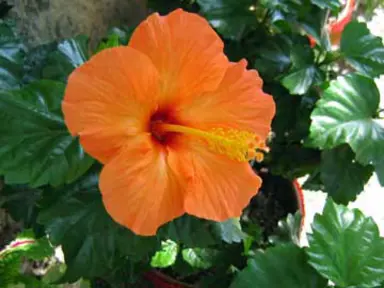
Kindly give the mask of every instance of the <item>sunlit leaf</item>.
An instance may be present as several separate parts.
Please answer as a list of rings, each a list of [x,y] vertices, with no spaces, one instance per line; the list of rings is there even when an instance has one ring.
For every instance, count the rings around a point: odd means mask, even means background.
[[[350,22],[343,31],[340,45],[340,49],[346,60],[351,66],[361,73],[369,76],[374,77],[384,73],[384,45],[382,39],[371,34],[365,23]]]
[[[376,170],[380,171],[384,167],[380,165],[384,152],[384,120],[377,117],[379,108],[380,94],[373,80],[358,74],[349,74],[344,76],[339,77],[336,81],[332,81],[329,87],[318,102],[311,116],[312,122],[310,130],[310,137],[312,144],[322,149],[328,149],[333,148],[345,143],[349,144],[356,155],[356,160],[364,165],[373,164]]]
[[[375,287],[381,283],[384,279],[384,239],[380,237],[378,228],[372,218],[364,216],[359,210],[355,209],[351,210],[344,206],[335,204],[329,197],[324,208],[322,215],[317,214],[312,225],[312,234],[308,234],[309,246],[307,253],[309,257],[309,262],[317,271],[340,287]]]

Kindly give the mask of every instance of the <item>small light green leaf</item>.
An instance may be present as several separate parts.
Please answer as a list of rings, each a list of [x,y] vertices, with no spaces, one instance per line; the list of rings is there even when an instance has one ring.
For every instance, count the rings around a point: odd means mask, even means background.
[[[42,73],[43,74],[43,78],[48,79],[66,82],[67,78],[74,69],[80,66],[88,60],[90,56],[89,52],[88,41],[89,41],[88,36],[80,35],[70,39],[65,40],[59,43],[57,47],[57,51],[52,52],[48,57],[47,64]]]
[[[5,182],[12,184],[27,184],[36,187],[48,184],[55,186],[72,182],[87,171],[95,160],[86,155],[80,145],[78,140],[70,135],[64,123],[61,112],[61,101],[65,87],[64,83],[43,80],[31,84],[20,90],[10,91],[6,93],[0,93],[0,121],[7,124],[0,127],[0,174],[5,176]]]
[[[254,5],[254,1],[250,0],[197,0],[197,2],[200,6],[201,12],[213,27],[217,29],[219,33],[228,38],[239,39],[242,35],[247,25],[257,24],[257,18],[253,8],[249,8]]]
[[[182,256],[185,261],[190,265],[195,268],[202,269],[208,269],[214,265],[214,262],[217,257],[219,253],[217,250],[206,248],[187,248],[182,250]]]
[[[374,287],[380,284],[384,279],[384,239],[380,237],[378,228],[372,218],[364,216],[359,210],[355,209],[351,210],[344,206],[335,204],[329,197],[324,208],[322,215],[317,214],[312,225],[313,233],[308,235],[309,245],[307,252],[309,258],[309,262],[317,271],[340,287]]]
[[[113,27],[109,32],[105,40],[102,41],[97,48],[95,53],[97,53],[105,49],[115,47],[122,45],[127,45],[132,34],[133,30],[133,29],[126,28],[126,27],[122,29],[115,27]]]
[[[339,77],[336,81],[332,81],[329,87],[324,93],[322,97],[317,103],[316,107],[313,111],[311,116],[312,122],[310,129],[310,136],[311,144],[323,149],[328,149],[333,148],[345,143],[349,144],[356,155],[356,160],[364,165],[373,164],[376,169],[380,169],[381,158],[384,153],[384,120],[376,118],[379,107],[380,96],[377,88],[373,80],[358,74],[349,74],[344,76]]]
[[[363,190],[366,183],[370,178],[373,172],[373,167],[369,165],[367,166],[363,166],[354,160],[355,156],[353,152],[346,144],[330,150],[325,150],[322,152],[321,171],[321,179],[325,186],[325,191],[338,203],[347,205],[350,201],[354,201],[359,193]]]
[[[287,244],[269,248],[264,252],[259,252],[253,257],[248,260],[247,268],[238,273],[231,285],[230,288],[268,287],[269,288],[323,288],[326,286],[327,280],[321,277],[307,262],[307,258],[304,251],[293,244]]]
[[[165,240],[167,241],[162,241],[161,246],[161,250],[156,252],[154,256],[152,257],[150,265],[153,267],[158,268],[165,268],[171,266],[175,263],[178,252],[179,246],[178,248],[178,244],[171,240]]]
[[[340,49],[346,60],[349,64],[359,72],[368,76],[375,77],[384,73],[384,46],[381,38],[372,35],[367,27],[365,23],[350,22],[343,31],[341,39]]]

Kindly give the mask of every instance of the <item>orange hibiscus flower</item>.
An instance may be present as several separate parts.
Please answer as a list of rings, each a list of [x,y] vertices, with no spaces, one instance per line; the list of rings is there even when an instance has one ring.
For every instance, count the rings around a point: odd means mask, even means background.
[[[197,15],[177,10],[166,16],[152,15],[136,29],[127,47],[116,47],[100,52],[70,75],[63,103],[63,110],[67,126],[73,135],[79,135],[81,143],[86,151],[105,165],[101,173],[99,185],[106,210],[115,221],[142,235],[153,235],[161,225],[185,213],[212,220],[221,221],[240,215],[242,210],[259,189],[261,180],[252,170],[247,161],[252,158],[261,159],[265,141],[276,109],[272,97],[262,92],[262,81],[255,70],[246,70],[246,60],[237,63],[229,62],[223,52],[223,43],[205,19]]]

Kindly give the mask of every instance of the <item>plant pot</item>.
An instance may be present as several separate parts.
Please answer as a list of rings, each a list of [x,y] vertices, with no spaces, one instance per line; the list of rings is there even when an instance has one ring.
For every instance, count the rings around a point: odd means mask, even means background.
[[[148,281],[152,283],[153,286],[150,288],[191,288],[194,286],[187,284],[183,283],[176,280],[158,271],[154,270],[155,271],[148,272],[145,276],[145,277]]]
[[[251,221],[257,223],[263,230],[264,240],[267,240],[269,236],[271,236],[277,227],[279,221],[285,219],[290,214],[294,214],[300,210],[301,218],[300,228],[297,235],[299,239],[302,230],[304,226],[305,214],[304,196],[300,184],[295,180],[291,181],[285,178],[269,173],[267,169],[264,168],[257,172],[262,179],[263,183],[258,193],[251,201],[249,207],[247,207],[245,214],[249,217]]]

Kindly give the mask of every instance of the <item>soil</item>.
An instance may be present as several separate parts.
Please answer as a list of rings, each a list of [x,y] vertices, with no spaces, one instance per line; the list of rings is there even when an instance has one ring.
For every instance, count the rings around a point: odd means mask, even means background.
[[[248,216],[252,222],[257,223],[263,230],[262,234],[263,240],[267,241],[268,237],[271,236],[278,225],[279,220],[285,219],[290,214],[294,214],[299,209],[299,205],[295,191],[291,181],[284,178],[267,173],[259,172],[259,176],[263,179],[263,183],[257,195],[252,199],[248,208]]]

